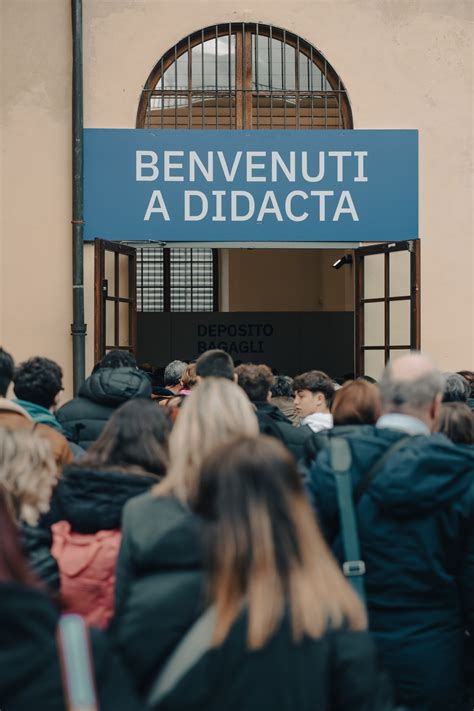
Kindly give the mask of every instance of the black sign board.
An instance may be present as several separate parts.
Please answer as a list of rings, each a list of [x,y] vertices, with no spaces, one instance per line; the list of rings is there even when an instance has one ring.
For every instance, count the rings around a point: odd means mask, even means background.
[[[137,357],[139,362],[162,366],[174,359],[192,360],[208,349],[219,348],[229,352],[236,362],[265,363],[279,372],[292,375],[312,369],[322,369],[335,378],[354,369],[354,318],[352,312],[298,312],[234,313],[230,312],[210,313],[177,313],[138,313]]]

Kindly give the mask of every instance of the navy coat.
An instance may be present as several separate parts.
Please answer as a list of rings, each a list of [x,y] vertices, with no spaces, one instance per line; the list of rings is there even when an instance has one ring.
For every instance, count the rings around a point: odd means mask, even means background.
[[[367,569],[366,584],[371,630],[375,634],[384,663],[391,673],[397,691],[399,703],[421,711],[458,711],[465,708],[463,700],[465,691],[463,648],[465,629],[474,636],[474,446],[456,445],[440,434],[414,437],[385,464],[360,500],[357,508],[360,543]],[[339,518],[334,479],[330,466],[328,450],[322,450],[310,472],[307,485],[325,535],[338,557],[342,558],[339,530]],[[353,457],[352,476],[354,486],[391,443],[406,435],[398,431],[373,428],[370,432],[348,434]]]

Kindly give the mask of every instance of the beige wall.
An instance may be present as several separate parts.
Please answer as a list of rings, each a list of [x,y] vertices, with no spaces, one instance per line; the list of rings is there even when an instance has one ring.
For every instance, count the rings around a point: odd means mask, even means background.
[[[2,37],[1,56],[1,113],[0,126],[2,150],[1,173],[2,207],[0,217],[1,262],[0,269],[0,343],[20,361],[32,355],[44,355],[57,361],[64,367],[67,387],[71,385],[72,353],[70,330],[72,318],[71,258],[71,188],[70,87],[71,55],[69,7],[63,0],[42,1],[0,0]]]
[[[264,22],[287,28],[312,42],[335,67],[348,89],[356,128],[410,127],[420,129],[420,233],[422,240],[422,336],[424,349],[431,352],[446,370],[474,365],[473,306],[472,183],[472,0],[301,0],[255,0],[239,3],[223,0],[84,0],[84,57],[85,125],[89,127],[134,127],[140,91],[152,67],[164,51],[188,33],[206,25],[234,20]],[[2,193],[0,275],[0,341],[20,359],[36,351],[57,359],[66,369],[67,385],[71,383],[70,190],[70,3],[63,0],[1,0],[0,7],[3,32],[1,89]],[[88,355],[92,353],[93,325],[88,307]],[[88,290],[93,276],[88,268]],[[459,308],[461,319],[452,317]]]
[[[332,264],[346,253],[333,250],[291,250],[245,249],[229,251],[229,311],[326,311],[353,310],[353,294],[351,269],[347,267],[337,270],[332,269]]]

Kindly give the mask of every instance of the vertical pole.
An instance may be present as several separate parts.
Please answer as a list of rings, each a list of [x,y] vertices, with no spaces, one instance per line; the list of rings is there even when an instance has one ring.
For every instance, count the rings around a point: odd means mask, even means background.
[[[85,375],[85,339],[87,326],[84,322],[84,280],[83,257],[83,207],[84,203],[83,194],[83,87],[82,64],[82,0],[71,0],[73,52],[72,129],[73,167],[73,204],[72,227],[73,255],[73,322],[71,326],[71,334],[73,338],[73,389],[76,396]]]

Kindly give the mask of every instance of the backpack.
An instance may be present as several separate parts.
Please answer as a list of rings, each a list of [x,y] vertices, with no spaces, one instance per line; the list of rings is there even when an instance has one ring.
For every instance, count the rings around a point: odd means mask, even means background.
[[[60,575],[61,602],[65,613],[76,613],[82,616],[88,624],[103,629],[107,626],[114,612],[114,593],[116,564],[121,541],[121,530],[102,530],[92,534],[84,534],[72,531],[70,522],[63,520],[51,525],[53,540],[51,551],[58,564]]]

